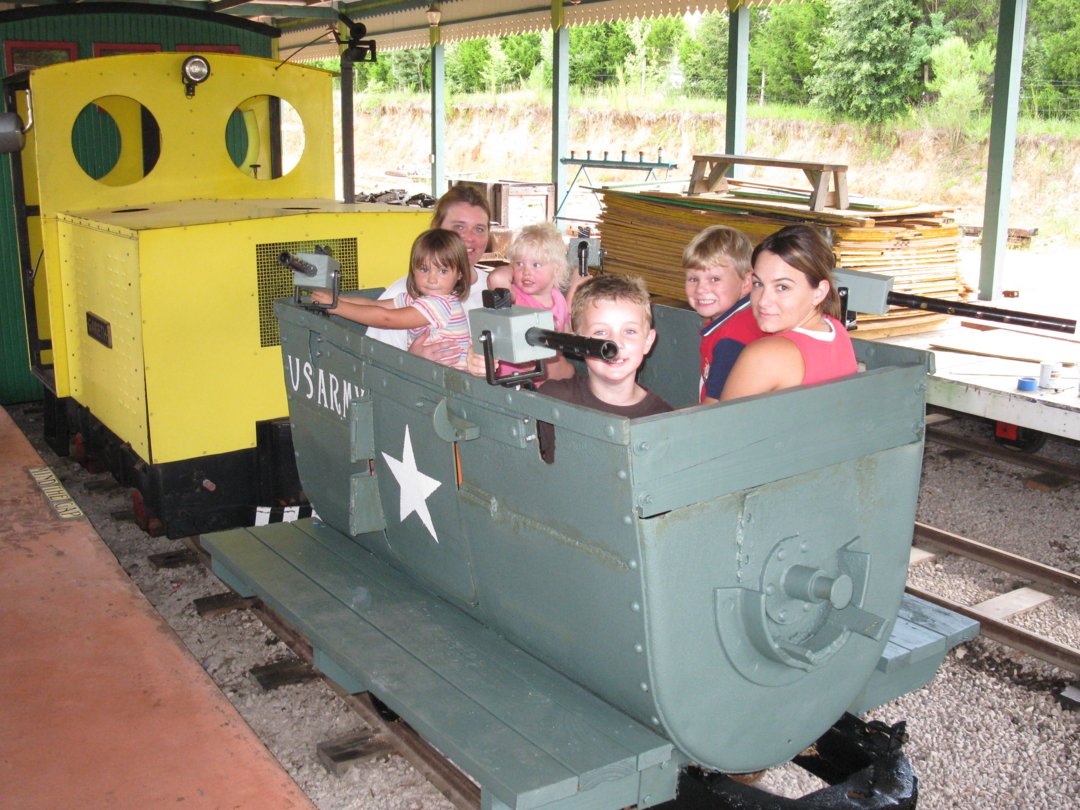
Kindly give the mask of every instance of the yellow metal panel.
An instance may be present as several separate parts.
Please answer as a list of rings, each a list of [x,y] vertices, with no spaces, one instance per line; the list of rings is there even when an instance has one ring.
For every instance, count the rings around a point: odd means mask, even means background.
[[[120,134],[120,152],[115,165],[106,175],[100,178],[100,182],[112,186],[122,186],[131,184],[142,178],[144,173],[143,158],[142,106],[132,98],[112,96],[101,98],[97,105],[110,115],[116,124]]]
[[[31,76],[40,200],[43,214],[96,207],[122,208],[180,199],[329,198],[333,196],[332,74],[318,69],[253,57],[224,54],[206,54],[211,66],[211,76],[187,97],[180,72],[186,53],[126,54],[59,64],[36,69]],[[122,96],[138,102],[154,116],[161,134],[161,155],[148,175],[128,185],[113,185],[90,178],[79,165],[72,149],[71,133],[78,114],[87,104]],[[233,164],[225,144],[226,127],[232,113],[253,96],[280,97],[296,110],[304,124],[304,150],[297,165],[282,178],[256,180]]]
[[[27,230],[29,245],[29,262],[33,272],[34,286],[34,300],[36,311],[33,315],[35,319],[38,335],[43,338],[48,338],[50,334],[50,320],[49,316],[46,274],[44,270],[42,221],[39,216],[27,215]],[[43,362],[51,363],[52,352],[45,349],[42,353]],[[28,322],[31,315],[27,314]]]
[[[68,368],[67,334],[65,329],[66,319],[64,305],[66,295],[61,271],[66,262],[70,263],[69,259],[65,259],[61,256],[57,216],[42,217],[42,235],[44,255],[48,257],[37,272],[44,277],[48,292],[39,305],[39,310],[44,304],[50,326],[49,337],[51,341],[55,392],[58,397],[72,396]]]
[[[383,286],[406,272],[411,242],[430,223],[430,212],[411,209],[337,204],[332,211],[296,212],[279,216],[159,227],[140,231],[141,255],[140,281],[146,389],[150,431],[151,462],[156,464],[255,447],[255,422],[288,415],[280,347],[261,345],[255,255],[259,244],[313,240],[318,243],[343,237],[357,237],[361,286]]]
[[[143,361],[142,328],[139,295],[139,241],[134,232],[62,216],[57,223],[57,252],[65,293],[63,310],[65,345],[71,396],[144,458],[148,458],[148,438]]]

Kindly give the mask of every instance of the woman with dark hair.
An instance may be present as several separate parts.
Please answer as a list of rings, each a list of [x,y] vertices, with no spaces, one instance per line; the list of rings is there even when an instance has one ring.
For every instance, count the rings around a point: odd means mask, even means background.
[[[720,397],[724,401],[834,379],[856,373],[857,366],[851,341],[844,327],[837,319],[840,313],[839,299],[832,274],[834,259],[831,247],[815,229],[804,225],[786,227],[769,236],[756,247],[752,256],[751,306],[757,323],[766,336],[748,344],[738,357]]]

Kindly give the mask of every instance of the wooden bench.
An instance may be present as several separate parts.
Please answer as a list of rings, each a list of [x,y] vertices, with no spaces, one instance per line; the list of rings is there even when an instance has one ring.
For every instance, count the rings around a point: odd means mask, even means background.
[[[528,810],[550,804],[562,810],[591,810],[653,804],[673,798],[683,756],[666,740],[428,592],[332,528],[308,519],[204,535],[201,542],[212,556],[214,573],[241,595],[257,596],[312,643],[316,668],[349,692],[371,691],[480,784],[484,810]]]
[[[849,206],[846,175],[847,165],[783,160],[742,155],[720,154],[693,155],[694,163],[688,192],[691,196],[702,193],[727,191],[728,187],[726,176],[728,169],[735,164],[800,169],[805,173],[811,185],[809,209],[816,212],[828,207],[845,209]],[[830,190],[830,177],[832,181],[832,190]]]

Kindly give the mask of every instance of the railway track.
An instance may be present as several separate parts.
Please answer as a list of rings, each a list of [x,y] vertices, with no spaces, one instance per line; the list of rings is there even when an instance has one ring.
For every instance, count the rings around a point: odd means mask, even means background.
[[[1001,445],[989,440],[957,435],[942,428],[928,416],[925,435],[927,440],[956,449],[972,452],[1036,470],[1042,473],[1071,481],[1080,482],[1080,466],[1066,463],[1033,453],[1027,453]],[[949,417],[945,417],[938,422],[947,421]]]
[[[1008,619],[1059,594],[1080,596],[1080,576],[997,549],[991,546],[917,522],[913,536],[917,546],[930,546],[971,559],[1040,586],[1042,590],[1020,588],[979,605],[969,606],[913,586],[907,588],[909,593],[980,621],[981,635],[1071,672],[1080,674],[1080,650],[1010,623]],[[930,442],[996,459],[1037,471],[1042,482],[1054,487],[1080,481],[1080,466],[1008,447],[989,440],[960,435],[941,428],[953,418],[947,414],[931,414],[927,416],[926,439]]]
[[[1048,600],[1056,593],[1080,596],[1080,576],[994,548],[985,544],[920,523],[916,523],[914,534],[916,544],[929,545],[982,563],[1002,571],[1043,586],[1043,592],[1026,587],[1017,589],[974,606],[965,605],[913,586],[906,587],[909,593],[979,621],[981,635],[1073,673],[1080,674],[1080,650],[1008,622],[1007,618]]]

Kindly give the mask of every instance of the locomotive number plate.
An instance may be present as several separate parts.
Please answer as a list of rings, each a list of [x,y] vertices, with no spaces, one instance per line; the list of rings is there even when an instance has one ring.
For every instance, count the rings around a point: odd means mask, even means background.
[[[87,314],[87,333],[90,337],[99,342],[108,348],[112,348],[111,333],[111,323],[88,311]]]

